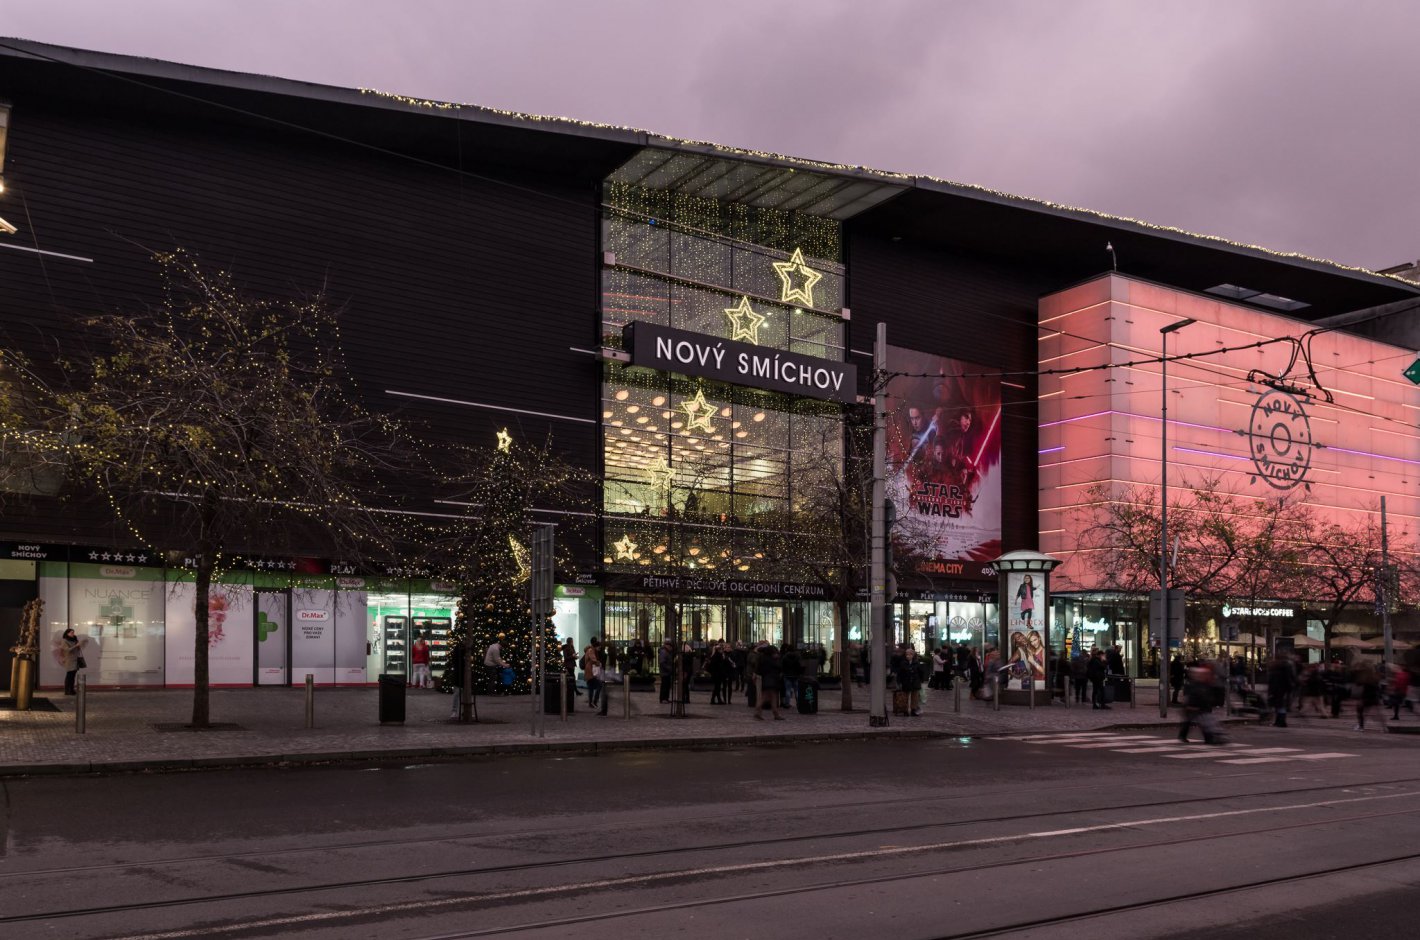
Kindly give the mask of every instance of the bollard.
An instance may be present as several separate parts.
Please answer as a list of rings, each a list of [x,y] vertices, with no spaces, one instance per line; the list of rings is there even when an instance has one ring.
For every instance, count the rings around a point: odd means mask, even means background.
[[[1130,693],[1130,706],[1131,710],[1136,708],[1137,696],[1137,686],[1134,680],[1130,679],[1126,679],[1125,681]]]
[[[81,734],[86,733],[86,678],[84,670],[80,670],[76,678],[76,709],[75,713],[76,719],[76,733]]]
[[[15,671],[16,677],[16,684],[11,690],[11,696],[13,700],[13,706],[16,711],[26,711],[31,708],[35,673],[37,664],[26,656],[22,656],[17,659],[18,667]]]
[[[624,718],[629,720],[631,716],[630,673],[623,673],[622,681],[623,687],[624,709]]]
[[[562,722],[566,722],[568,718],[567,700],[568,698],[568,677],[565,672],[560,675],[559,682],[560,704],[560,713]]]
[[[959,680],[953,683],[954,712],[960,713],[962,708],[962,680]]]
[[[1028,693],[1028,709],[1033,710],[1036,693],[1034,677],[1032,676]]]
[[[999,676],[993,678],[991,685],[992,693],[993,710],[1000,711],[1001,689],[1001,684],[999,680]]]
[[[306,674],[305,679],[305,725],[306,729],[313,729],[315,725],[314,680],[313,674]]]

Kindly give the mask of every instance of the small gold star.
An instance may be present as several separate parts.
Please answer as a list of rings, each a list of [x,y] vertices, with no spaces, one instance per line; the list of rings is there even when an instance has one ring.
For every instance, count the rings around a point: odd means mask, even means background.
[[[652,487],[663,492],[670,492],[674,473],[664,456],[658,456],[656,461],[648,469],[648,473]]]
[[[724,312],[731,322],[732,326],[731,340],[744,340],[757,345],[759,342],[757,332],[760,326],[764,324],[767,318],[753,310],[748,297],[744,295],[739,304],[731,308],[725,308]]]
[[[634,561],[636,557],[636,550],[638,546],[630,537],[629,534],[624,534],[621,540],[613,544],[616,551],[616,557],[630,561]]]
[[[687,430],[693,431],[698,428],[708,433],[713,433],[711,419],[717,409],[706,400],[702,389],[697,389],[696,396],[682,403],[680,407],[687,413]]]
[[[800,303],[809,307],[813,306],[813,288],[823,276],[805,264],[801,248],[796,248],[788,262],[774,262],[773,266],[783,281],[781,299],[784,303]],[[801,276],[804,280],[802,287],[794,287],[794,275]]]
[[[497,433],[497,450],[503,452],[510,452],[511,449],[512,439],[510,434],[505,427]]]

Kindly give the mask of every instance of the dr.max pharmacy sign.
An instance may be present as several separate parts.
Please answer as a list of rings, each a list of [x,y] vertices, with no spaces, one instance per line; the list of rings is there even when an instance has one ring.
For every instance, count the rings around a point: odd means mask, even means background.
[[[624,328],[624,343],[631,356],[631,364],[686,375],[838,402],[851,403],[857,399],[856,367],[851,364],[793,353],[644,322],[634,322]]]

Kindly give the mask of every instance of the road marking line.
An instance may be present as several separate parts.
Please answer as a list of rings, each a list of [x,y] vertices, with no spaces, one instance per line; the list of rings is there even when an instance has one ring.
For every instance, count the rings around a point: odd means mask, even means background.
[[[1224,759],[1217,762],[1225,764],[1243,765],[1284,762],[1296,759],[1292,757],[1258,757],[1256,758],[1246,758]]]
[[[772,870],[805,864],[802,857],[659,872],[567,884],[413,901],[397,902],[224,925],[123,936],[112,940],[172,940],[324,922],[332,920],[430,910],[468,903],[527,899],[697,877]],[[1283,812],[1420,796],[1420,790],[1285,805],[1143,819],[1037,832],[829,854],[812,857],[813,862],[836,862],[901,856],[915,853],[1001,844],[1056,837],[1234,817]]]
[[[1226,753],[1217,749],[1207,751],[1201,751],[1183,754],[1167,754],[1163,756],[1173,759],[1190,759],[1213,758],[1217,757],[1222,753]]]
[[[1299,753],[1304,749],[1298,748],[1275,747],[1273,748],[1258,748],[1252,749],[1249,753],[1256,755],[1291,753]]]
[[[1162,753],[1177,750],[1191,750],[1194,746],[1181,743],[1170,744],[1166,743],[1155,746],[1120,749],[1116,753],[1137,754]]]
[[[1318,760],[1356,757],[1356,754],[1335,752],[1327,752],[1325,753],[1297,755],[1294,759],[1301,760]]]

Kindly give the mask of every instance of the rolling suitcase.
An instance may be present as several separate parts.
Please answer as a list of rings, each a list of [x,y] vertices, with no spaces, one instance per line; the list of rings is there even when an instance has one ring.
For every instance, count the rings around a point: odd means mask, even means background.
[[[901,690],[893,692],[893,715],[907,716],[909,712],[909,693]]]

